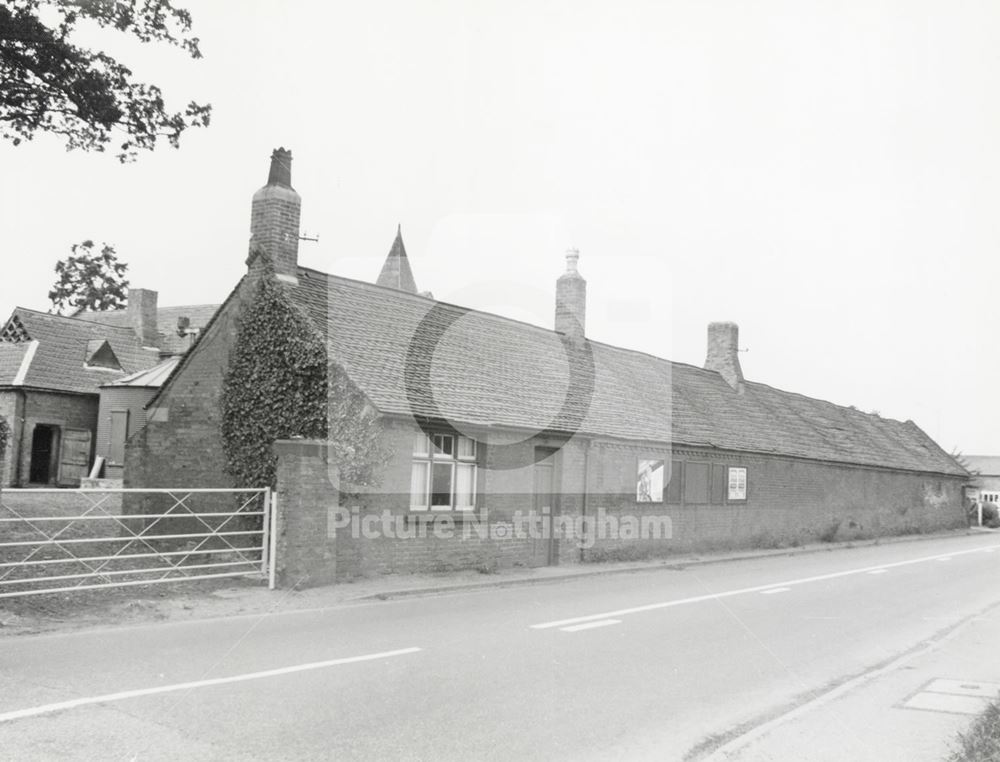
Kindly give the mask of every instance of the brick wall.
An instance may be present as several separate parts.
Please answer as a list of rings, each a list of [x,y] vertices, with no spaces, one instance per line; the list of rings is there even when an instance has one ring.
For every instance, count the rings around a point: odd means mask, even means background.
[[[281,587],[301,588],[332,583],[336,578],[335,529],[328,520],[329,510],[337,506],[337,471],[328,464],[326,446],[322,443],[304,441],[284,440],[274,443],[274,451],[277,457],[276,518],[276,582]]]
[[[213,321],[184,359],[182,371],[148,408],[146,427],[129,439],[126,448],[124,481],[127,488],[184,487],[226,488],[233,486],[225,471],[225,458],[222,448],[220,399],[222,382],[236,330],[236,322],[243,299],[252,287],[248,278],[220,309]]]
[[[19,392],[11,390],[12,391],[0,391],[0,417],[6,418],[9,428],[9,436],[3,461],[0,465],[0,486],[13,486],[18,458],[21,427],[21,396]]]
[[[637,457],[651,457],[644,448],[599,443],[594,447],[596,464],[591,501],[593,511],[601,504],[611,517],[632,513],[640,516],[667,515],[672,523],[672,538],[668,541],[602,539],[584,553],[585,560],[615,560],[667,555],[686,551],[737,548],[781,547],[819,541],[845,540],[941,530],[966,525],[961,503],[963,479],[943,476],[839,465],[786,458],[676,448],[671,458],[684,464],[672,477],[683,481],[688,463],[747,468],[747,500],[729,502],[724,489],[722,495],[711,494],[708,503],[637,503],[633,494]]]

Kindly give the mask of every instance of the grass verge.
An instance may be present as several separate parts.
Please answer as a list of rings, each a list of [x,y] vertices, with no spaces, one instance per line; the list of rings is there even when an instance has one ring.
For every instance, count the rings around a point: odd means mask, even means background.
[[[1000,762],[1000,699],[989,704],[986,709],[973,723],[967,730],[958,736],[958,747],[949,758],[949,762]]]

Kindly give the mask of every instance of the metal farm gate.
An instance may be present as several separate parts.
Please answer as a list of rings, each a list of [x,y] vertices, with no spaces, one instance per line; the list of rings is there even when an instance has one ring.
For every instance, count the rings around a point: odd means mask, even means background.
[[[236,577],[268,579],[273,587],[273,569],[271,548],[272,490],[260,489],[15,489],[0,491],[0,599],[43,594]]]

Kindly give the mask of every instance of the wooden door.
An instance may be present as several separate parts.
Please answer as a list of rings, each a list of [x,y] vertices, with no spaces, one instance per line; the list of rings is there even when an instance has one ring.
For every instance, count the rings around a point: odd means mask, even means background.
[[[90,458],[92,433],[88,430],[64,429],[62,437],[61,454],[59,467],[58,484],[65,486],[79,486],[82,478],[88,476]]]
[[[532,524],[536,536],[531,538],[532,548],[530,563],[533,567],[546,566],[553,564],[554,542],[552,535],[553,525],[553,517],[556,512],[554,451],[537,453],[534,474],[533,511],[535,517]]]

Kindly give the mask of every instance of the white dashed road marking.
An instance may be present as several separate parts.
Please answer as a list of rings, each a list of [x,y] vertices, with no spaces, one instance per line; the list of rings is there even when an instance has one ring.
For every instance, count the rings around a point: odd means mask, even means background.
[[[880,569],[874,569],[869,572],[868,573],[872,575],[877,575],[887,573],[888,570],[883,568],[878,568]]]
[[[613,619],[606,619],[559,628],[563,631],[568,632],[573,632],[618,624],[621,623],[621,620]]]
[[[786,587],[778,587],[761,591],[761,595],[769,595],[786,592],[792,588]]]
[[[796,579],[713,593],[675,600],[659,602],[628,608],[530,625],[531,629],[565,628],[566,626],[621,617],[626,615],[668,608],[769,590],[778,587],[787,587],[884,570],[944,559],[950,560],[954,557],[974,553],[984,552],[985,548],[976,548],[967,550],[916,558],[888,564],[882,564]],[[1000,548],[1000,545],[992,545],[993,549]]]
[[[417,647],[409,648],[297,665],[269,670],[226,677],[208,679],[81,698],[23,709],[0,713],[0,723],[51,713],[82,706],[100,704],[166,693],[261,679],[342,665],[389,658],[418,652],[423,649]]]

